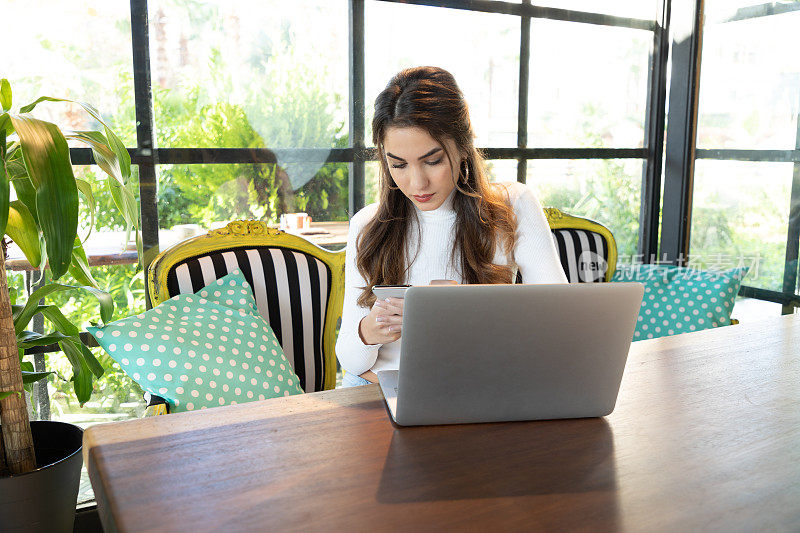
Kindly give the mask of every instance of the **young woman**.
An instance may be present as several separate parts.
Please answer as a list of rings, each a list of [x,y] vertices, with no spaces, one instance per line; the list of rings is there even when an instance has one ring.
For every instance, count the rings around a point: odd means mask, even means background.
[[[467,104],[451,73],[437,67],[417,67],[398,72],[376,99],[373,123],[373,141],[378,150],[380,165],[380,202],[366,206],[351,218],[346,253],[344,310],[335,352],[345,373],[343,387],[377,382],[376,370],[398,369],[403,310],[403,299],[377,300],[370,290],[376,285],[426,285],[436,279],[448,279],[467,284],[513,283],[518,268],[525,283],[567,283],[543,210],[530,189],[520,184],[489,184],[482,157],[476,149]]]

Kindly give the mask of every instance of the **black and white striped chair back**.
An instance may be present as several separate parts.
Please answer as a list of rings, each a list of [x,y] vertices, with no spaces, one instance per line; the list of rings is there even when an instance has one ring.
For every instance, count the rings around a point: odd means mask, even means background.
[[[325,363],[323,348],[323,332],[328,303],[330,299],[332,275],[328,267],[322,260],[302,252],[278,247],[251,247],[214,251],[184,260],[175,265],[167,272],[167,287],[170,296],[193,293],[229,273],[239,269],[252,287],[259,312],[272,328],[306,393],[324,389]]]
[[[596,232],[582,229],[567,228],[551,229],[553,238],[564,271],[569,282],[574,283],[600,282],[604,280],[609,267],[609,247],[604,236]]]

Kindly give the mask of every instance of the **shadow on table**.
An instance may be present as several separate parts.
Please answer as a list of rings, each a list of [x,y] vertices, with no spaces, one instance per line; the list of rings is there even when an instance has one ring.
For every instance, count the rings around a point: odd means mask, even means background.
[[[506,424],[482,424],[482,431],[475,431],[475,425],[416,428],[397,428],[393,433],[376,498],[382,503],[399,503],[575,493],[600,492],[613,496],[616,486],[613,435],[605,419],[589,419],[529,422]]]

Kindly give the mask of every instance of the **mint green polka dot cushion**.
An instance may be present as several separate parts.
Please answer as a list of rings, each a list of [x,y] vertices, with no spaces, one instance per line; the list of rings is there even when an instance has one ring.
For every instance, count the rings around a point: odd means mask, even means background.
[[[101,328],[93,327],[87,328],[102,347],[143,390],[162,397],[168,401],[173,412],[186,411],[303,393],[299,381],[270,327],[257,311],[251,288],[239,270],[223,277],[192,295],[181,294],[144,313],[113,322]]]
[[[637,281],[643,283],[645,287],[643,300],[634,334],[633,340],[640,340],[706,329],[730,324],[730,316],[742,279],[749,269],[745,267],[722,271],[706,271],[683,267],[644,264],[640,265],[624,265],[617,268],[611,281]]]

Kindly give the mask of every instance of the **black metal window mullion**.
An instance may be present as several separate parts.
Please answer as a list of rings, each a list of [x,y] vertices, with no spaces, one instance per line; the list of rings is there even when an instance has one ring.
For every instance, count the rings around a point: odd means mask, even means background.
[[[157,199],[157,187],[156,166],[158,162],[155,143],[149,43],[148,9],[147,0],[130,0],[132,41],[134,89],[137,143],[135,160],[138,166],[143,248],[143,262],[145,270],[158,253],[159,249],[158,227],[159,223]],[[149,306],[149,296],[145,297],[148,308]],[[147,293],[147,283],[144,289]]]
[[[365,0],[349,0],[349,96],[349,129],[350,145],[353,149],[352,160],[349,166],[349,178],[348,211],[351,217],[365,205],[365,68],[364,60],[365,35]]]
[[[696,159],[730,160],[743,161],[766,162],[800,162],[800,149],[789,150],[749,149],[696,149]]]
[[[531,19],[529,15],[523,14],[521,18],[519,81],[518,123],[517,144],[518,149],[523,149],[527,148],[528,138],[528,112],[529,70],[531,35]],[[524,155],[520,155],[517,159],[517,181],[521,183],[526,183],[527,175],[527,159]],[[530,5],[530,0],[523,0],[522,4]]]
[[[610,15],[552,7],[545,7],[533,5],[528,0],[520,3],[488,0],[378,0],[378,1],[455,9],[475,12],[503,14],[562,21],[607,26],[622,27],[652,31],[654,27],[654,21]]]
[[[670,0],[660,0],[653,38],[653,45],[650,57],[650,67],[648,73],[648,90],[644,145],[647,150],[647,158],[643,163],[638,251],[644,262],[649,263],[658,252],[659,215],[661,196],[661,180],[664,139],[667,67],[669,51]]]
[[[671,49],[672,63],[666,138],[666,158],[664,172],[664,191],[661,230],[660,255],[666,260],[677,264],[684,263],[688,257],[689,247],[694,160],[694,153],[696,142],[697,94],[699,83],[703,0],[671,0],[670,22],[672,37]]]
[[[798,254],[800,247],[800,161],[795,160],[793,167],[793,175],[790,198],[789,213],[783,283],[782,289],[784,293],[795,295],[798,287]],[[798,113],[796,131],[796,142],[795,149],[800,151],[800,115]],[[787,302],[782,307],[782,314],[790,314],[794,312],[794,306]]]

